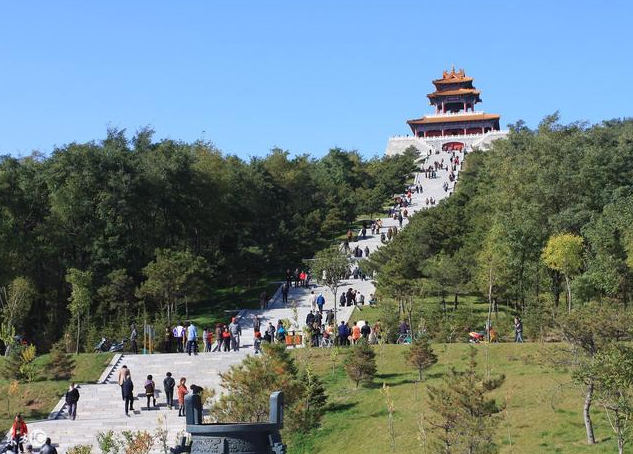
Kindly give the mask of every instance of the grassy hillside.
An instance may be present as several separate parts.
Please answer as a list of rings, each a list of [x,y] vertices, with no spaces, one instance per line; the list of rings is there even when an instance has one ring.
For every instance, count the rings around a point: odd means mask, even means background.
[[[31,383],[20,383],[16,394],[10,397],[8,390],[11,381],[0,379],[0,390],[2,397],[0,401],[0,427],[7,429],[11,426],[13,418],[20,411],[27,421],[36,420],[46,418],[65,392],[71,380],[80,383],[92,383],[96,382],[112,358],[112,354],[81,354],[74,357],[76,365],[73,376],[70,381],[58,380],[46,380],[46,370],[49,360],[49,354],[38,357],[34,362],[39,366],[40,376],[37,380]],[[4,366],[5,358],[0,356],[0,367]]]
[[[440,382],[450,366],[462,368],[466,365],[469,345],[463,344],[434,344],[434,348],[439,357],[439,362],[429,370],[425,381],[416,385],[417,374],[405,362],[402,352],[409,347],[397,345],[376,346],[378,374],[372,387],[355,389],[346,376],[342,366],[345,353],[339,355],[333,374],[330,351],[322,349],[296,350],[297,361],[309,361],[324,380],[329,397],[329,408],[325,415],[322,426],[307,436],[295,436],[288,440],[291,454],[313,454],[337,452],[362,452],[366,454],[382,454],[390,452],[387,413],[384,399],[380,392],[383,382],[391,387],[396,410],[395,415],[396,453],[433,453],[434,449],[429,444],[432,434],[427,430],[425,434],[419,431],[419,419],[432,414],[427,406],[426,385]],[[506,374],[506,381],[495,393],[496,398],[507,403],[504,418],[498,429],[497,440],[501,453],[608,453],[616,451],[615,441],[600,409],[596,407],[593,414],[598,444],[590,447],[584,443],[585,433],[581,415],[583,397],[580,389],[572,384],[569,372],[539,365],[539,350],[552,347],[534,343],[519,345],[509,343],[476,345],[478,365],[484,371],[487,363],[492,374]]]

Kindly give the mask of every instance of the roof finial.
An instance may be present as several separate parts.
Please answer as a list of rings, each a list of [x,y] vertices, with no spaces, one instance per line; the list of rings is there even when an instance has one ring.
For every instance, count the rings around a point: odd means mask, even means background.
[[[451,65],[451,73],[454,74],[455,74],[455,68],[453,62]]]

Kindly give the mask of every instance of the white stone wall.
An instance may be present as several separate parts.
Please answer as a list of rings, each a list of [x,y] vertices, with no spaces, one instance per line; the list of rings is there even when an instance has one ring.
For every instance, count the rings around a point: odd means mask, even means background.
[[[400,137],[393,137],[389,139],[386,150],[386,156],[394,156],[399,154],[403,154],[407,148],[411,146],[415,147],[420,153],[424,155],[428,154],[428,152],[433,150],[430,145],[423,140],[417,138],[412,136],[404,136]]]
[[[433,153],[441,150],[444,144],[450,142],[459,142],[464,143],[466,149],[479,149],[486,150],[494,140],[504,138],[508,135],[509,131],[505,130],[499,131],[491,131],[484,134],[472,134],[425,138],[417,138],[413,136],[400,136],[389,138],[385,152],[387,156],[392,156],[403,153],[409,146],[413,146],[419,150],[422,155],[426,155],[430,152]]]

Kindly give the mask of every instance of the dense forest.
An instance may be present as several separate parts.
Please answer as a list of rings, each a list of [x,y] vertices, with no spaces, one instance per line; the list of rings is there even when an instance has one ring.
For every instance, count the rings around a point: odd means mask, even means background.
[[[490,299],[491,311],[502,305],[527,318],[526,329],[543,333],[554,323],[555,315],[590,301],[629,306],[633,296],[633,120],[614,120],[591,126],[579,123],[561,125],[556,114],[543,120],[536,130],[529,130],[522,122],[512,126],[508,140],[496,141],[490,151],[468,154],[455,193],[436,207],[416,214],[408,227],[389,244],[373,255],[371,266],[378,271],[378,289],[381,294],[398,300],[431,295],[443,300],[444,310],[458,307],[460,296],[471,292]]]
[[[121,130],[109,130],[105,140],[70,144],[54,150],[49,156],[0,157],[0,298],[3,304],[3,337],[11,326],[45,348],[72,327],[72,318],[83,316],[91,326],[99,326],[123,313],[132,316],[142,308],[152,314],[165,315],[165,311],[176,310],[181,299],[203,299],[211,287],[247,286],[264,276],[280,277],[285,267],[296,266],[349,227],[360,213],[378,212],[391,194],[401,190],[413,167],[414,153],[399,157],[365,160],[357,153],[334,148],[318,160],[305,155],[291,157],[287,151],[275,149],[264,157],[247,160],[222,153],[207,142],[154,141],[151,129],[143,129],[130,138]]]

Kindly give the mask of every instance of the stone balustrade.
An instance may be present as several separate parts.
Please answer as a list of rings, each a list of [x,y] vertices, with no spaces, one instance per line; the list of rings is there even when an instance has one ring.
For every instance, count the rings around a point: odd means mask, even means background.
[[[509,134],[509,130],[493,130],[485,133],[469,134],[452,135],[442,136],[437,136],[421,138],[409,135],[401,136],[393,136],[388,139],[391,141],[404,141],[409,140],[432,141],[445,141],[448,139],[460,139],[478,138],[494,136],[505,136]]]
[[[456,113],[451,112],[441,113],[433,113],[424,115],[424,117],[433,117],[431,118],[442,117],[462,116],[471,115],[482,115],[486,112],[482,111],[469,111],[467,112],[462,111],[458,112],[454,112]]]

